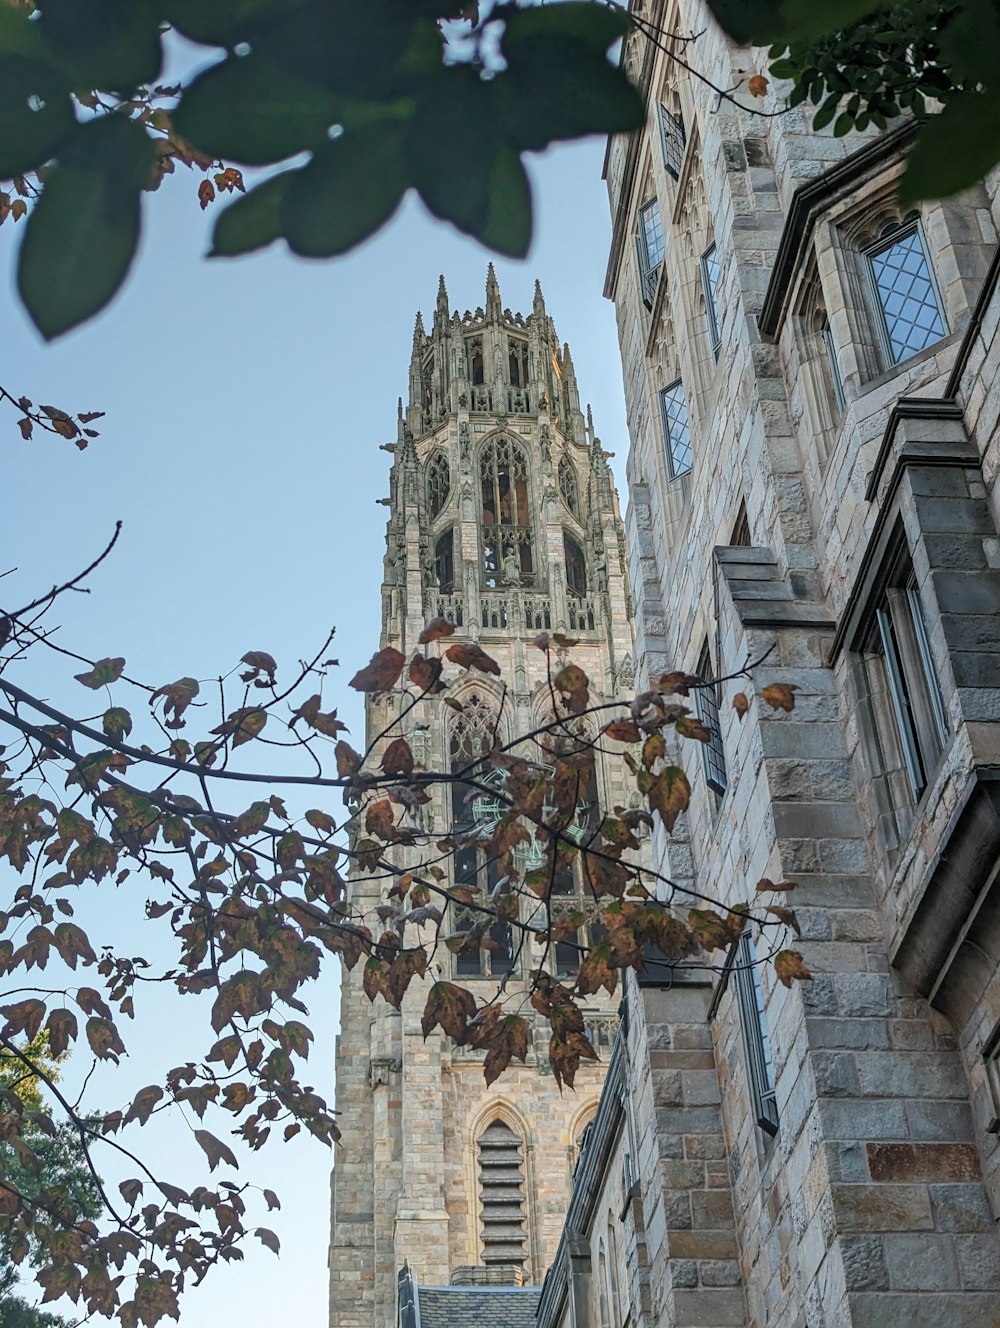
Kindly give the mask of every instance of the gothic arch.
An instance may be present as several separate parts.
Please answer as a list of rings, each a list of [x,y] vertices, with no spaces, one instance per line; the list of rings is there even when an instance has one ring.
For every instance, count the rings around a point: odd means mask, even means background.
[[[480,1235],[482,1214],[481,1205],[479,1167],[479,1140],[490,1125],[497,1122],[507,1126],[521,1142],[524,1184],[524,1209],[526,1233],[526,1253],[525,1270],[531,1279],[541,1268],[541,1252],[535,1198],[537,1187],[534,1173],[533,1132],[528,1118],[509,1098],[497,1095],[485,1101],[470,1119],[465,1132],[463,1143],[466,1160],[466,1193],[469,1218],[467,1230],[467,1262],[473,1266],[480,1265],[482,1254]]]
[[[425,481],[429,515],[433,522],[442,515],[448,503],[451,491],[450,467],[446,454],[440,449],[435,449],[428,458],[425,469]]]
[[[530,459],[526,448],[519,439],[501,430],[491,435],[481,443],[478,455],[483,577],[487,586],[532,585],[535,579],[534,526],[531,501]]]

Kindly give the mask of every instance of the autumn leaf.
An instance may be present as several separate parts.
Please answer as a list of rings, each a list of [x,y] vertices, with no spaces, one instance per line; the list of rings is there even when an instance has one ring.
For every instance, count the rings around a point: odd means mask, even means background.
[[[98,1059],[109,1059],[117,1063],[119,1055],[125,1054],[125,1047],[120,1038],[113,1022],[109,1019],[94,1016],[88,1019],[86,1026],[87,1039],[94,1054]]]
[[[355,774],[360,769],[363,757],[347,743],[341,739],[336,745],[335,754],[338,777],[347,778]]]
[[[12,1005],[0,1007],[0,1015],[4,1016],[7,1022],[2,1031],[2,1036],[7,1037],[18,1034],[23,1034],[30,1041],[35,1038],[39,1030],[46,1011],[45,1003],[35,998],[29,998]]]
[[[350,681],[350,686],[356,690],[367,693],[384,691],[393,687],[401,675],[405,662],[405,656],[391,645],[380,650],[373,655],[368,665],[358,671]]]
[[[396,828],[391,804],[388,799],[380,799],[370,805],[366,813],[365,826],[366,832],[386,842],[393,842],[396,837]]]
[[[798,689],[795,684],[772,683],[763,688],[760,693],[761,697],[772,709],[790,712],[795,708],[794,692]]]
[[[650,778],[646,792],[650,810],[658,812],[668,833],[672,831],[679,815],[686,810],[690,802],[691,789],[687,776],[681,768],[674,766],[666,766],[658,775]]]
[[[267,712],[259,707],[245,707],[232,712],[222,724],[209,731],[222,737],[231,736],[234,747],[238,747],[256,738],[264,728],[267,721]]]
[[[227,979],[221,986],[212,1010],[211,1020],[213,1029],[219,1033],[230,1021],[238,1013],[245,1019],[249,1019],[261,1009],[260,974],[251,970],[244,969]]]
[[[591,995],[603,988],[607,991],[609,996],[614,995],[618,980],[617,967],[612,964],[612,950],[609,944],[601,944],[591,948],[581,963],[577,975],[576,986],[580,995]]]
[[[801,929],[794,911],[790,908],[779,906],[767,906],[766,911],[778,919],[781,923],[792,928],[797,935],[801,936]]]
[[[164,700],[164,715],[167,728],[174,729],[183,727],[185,722],[182,717],[185,711],[199,694],[200,688],[198,681],[194,678],[184,677],[153,692],[150,698],[151,705],[161,696]],[[169,718],[172,711],[173,719]]]
[[[248,670],[240,674],[241,680],[248,683],[259,682],[263,685],[274,686],[277,665],[272,655],[265,651],[249,651],[241,658],[241,662],[248,666]],[[266,674],[266,679],[260,676]]]
[[[775,957],[774,962],[775,975],[786,988],[790,988],[793,980],[811,980],[812,975],[806,966],[802,955],[798,952],[790,950],[780,951]]]
[[[601,732],[613,740],[625,743],[637,743],[641,737],[641,733],[634,721],[625,719],[613,721],[604,726]]]
[[[666,743],[662,734],[655,734],[648,737],[644,742],[641,757],[643,766],[648,770],[652,769],[657,760],[666,757]]]
[[[50,1012],[46,1025],[49,1050],[54,1058],[58,1059],[63,1056],[78,1034],[78,1024],[75,1016],[69,1009],[59,1008]]]
[[[324,811],[317,809],[310,809],[305,812],[305,819],[311,827],[321,833],[328,834],[334,833],[337,828],[334,818]]]
[[[689,688],[705,681],[699,677],[679,670],[662,673],[652,685],[655,691],[664,694],[677,694],[685,696],[689,695]]]
[[[210,180],[206,179],[200,183],[198,190],[198,197],[201,210],[205,210],[216,197],[215,188]]]
[[[476,998],[467,990],[449,982],[439,981],[431,986],[421,1022],[421,1029],[425,1040],[437,1025],[459,1045],[465,1040],[469,1022],[476,1016]]]
[[[329,737],[335,737],[339,731],[347,731],[347,726],[337,718],[337,710],[326,713],[320,711],[321,699],[320,694],[314,694],[294,711],[288,727],[293,728],[300,719],[305,720],[308,724],[319,732]]]
[[[455,625],[445,617],[439,616],[432,619],[425,627],[418,637],[417,645],[424,645],[452,635],[455,631]]]
[[[579,1031],[572,1031],[563,1036],[555,1034],[550,1038],[549,1053],[550,1064],[557,1084],[561,1090],[563,1083],[572,1089],[581,1059],[598,1060],[597,1053],[584,1033]]]
[[[675,721],[675,730],[682,737],[707,743],[711,742],[711,735],[708,730],[700,720],[693,716],[683,716]]]
[[[410,681],[422,691],[432,695],[436,694],[444,689],[444,684],[439,681],[443,670],[443,662],[437,658],[427,658],[422,654],[418,652],[414,656],[410,664],[408,676]]]
[[[732,703],[732,707],[736,712],[741,721],[748,711],[749,707],[749,702],[745,693],[741,691],[734,695]]]
[[[25,417],[18,420],[18,426],[25,441],[30,441],[33,429],[33,422],[29,417]]]
[[[524,1063],[529,1049],[530,1026],[528,1020],[520,1015],[512,1014],[500,1017],[490,1031],[484,1065],[484,1074],[487,1088],[495,1082],[515,1057]]]
[[[445,653],[447,659],[467,669],[475,669],[485,674],[499,677],[501,672],[499,664],[476,643],[457,643],[449,647]]]
[[[567,664],[553,677],[553,686],[563,697],[572,714],[580,714],[586,709],[589,701],[589,680],[585,672],[577,664]]]
[[[747,87],[750,95],[757,97],[762,97],[766,95],[769,84],[767,77],[760,74],[754,74],[749,78]]]
[[[100,659],[88,672],[74,675],[75,679],[90,689],[95,690],[115,682],[121,675],[125,666],[125,659],[121,657]]]
[[[708,951],[726,949],[741,935],[746,920],[741,916],[728,915],[723,917],[711,910],[691,909],[688,914],[688,924],[691,932],[703,948]]]
[[[264,1246],[270,1250],[276,1255],[280,1255],[280,1243],[279,1239],[275,1233],[269,1229],[261,1227],[256,1229],[254,1233]]]
[[[385,774],[391,776],[408,776],[413,773],[414,763],[413,755],[409,745],[404,738],[398,738],[389,744],[384,754],[382,762],[382,768]]]
[[[210,1171],[214,1171],[221,1161],[234,1168],[239,1166],[235,1155],[229,1147],[209,1132],[204,1130],[194,1130],[195,1139],[206,1154],[209,1164]]]
[[[112,707],[105,712],[102,718],[102,727],[106,736],[114,742],[119,742],[130,734],[133,726],[133,722],[129,711],[120,707]]]
[[[756,892],[790,891],[796,888],[795,882],[786,881],[775,883],[767,878],[761,878],[755,887]]]

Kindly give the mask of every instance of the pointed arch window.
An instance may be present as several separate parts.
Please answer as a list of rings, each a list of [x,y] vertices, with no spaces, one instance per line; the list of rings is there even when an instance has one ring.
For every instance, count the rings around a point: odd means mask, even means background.
[[[471,380],[472,386],[480,386],[484,384],[484,364],[482,339],[476,338],[471,342],[470,351]]]
[[[587,573],[585,556],[580,546],[572,536],[564,530],[563,535],[566,584],[570,593],[580,596],[585,595],[587,590]]]
[[[442,594],[451,594],[454,588],[454,528],[449,528],[436,540],[434,559],[434,574],[437,587]]]
[[[526,1218],[524,1164],[522,1141],[511,1127],[497,1118],[482,1133],[477,1141],[482,1225],[481,1238],[481,1257],[484,1265],[525,1267],[527,1262],[527,1223]]]
[[[443,511],[450,493],[450,470],[447,458],[442,452],[435,452],[428,463],[426,475],[427,496],[431,520],[436,519]]]
[[[454,933],[469,932],[467,943],[455,956],[455,972],[462,977],[490,976],[510,972],[515,966],[514,934],[509,921],[496,920],[483,930],[490,918],[471,906],[452,905]],[[452,858],[455,884],[473,889],[480,904],[487,898],[498,879],[498,868],[485,846],[474,840],[478,829],[477,806],[484,798],[470,798],[468,785],[456,781],[452,786],[452,834],[460,843]],[[449,741],[451,773],[459,773],[492,749],[496,735],[497,715],[492,705],[480,693],[473,693],[464,701],[461,714],[457,715],[451,727]]]
[[[526,342],[511,340],[509,344],[508,366],[509,370],[509,383],[515,387],[526,387],[528,383],[528,347]]]
[[[578,854],[575,863],[555,871],[550,892],[550,923],[553,934],[552,957],[557,975],[573,974],[578,970],[587,945],[599,943],[600,930],[596,925],[586,923],[585,915],[593,897],[591,888],[584,878],[584,869]],[[577,842],[589,842],[596,831],[598,819],[598,795],[596,769],[592,749],[588,746],[582,748],[574,760],[577,770],[577,810],[573,825],[568,832]]]
[[[484,445],[480,460],[483,525],[483,566],[485,582],[488,586],[511,585],[533,585],[534,579],[533,539],[530,515],[527,460],[524,451],[514,439],[502,435]]]
[[[558,474],[559,490],[564,504],[569,512],[575,517],[579,517],[579,507],[578,486],[576,470],[568,458],[564,457],[559,461]]]

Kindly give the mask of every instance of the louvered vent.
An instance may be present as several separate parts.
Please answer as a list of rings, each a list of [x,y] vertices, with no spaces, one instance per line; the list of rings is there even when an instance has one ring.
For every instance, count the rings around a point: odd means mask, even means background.
[[[482,1258],[486,1265],[513,1265],[523,1267],[527,1259],[523,1164],[520,1139],[504,1122],[494,1121],[484,1132],[478,1140],[483,1229],[482,1234]]]

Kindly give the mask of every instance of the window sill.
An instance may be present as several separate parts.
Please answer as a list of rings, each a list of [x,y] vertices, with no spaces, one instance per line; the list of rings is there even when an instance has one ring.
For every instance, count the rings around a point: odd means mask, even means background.
[[[894,381],[903,372],[928,361],[939,355],[941,351],[959,343],[962,339],[963,333],[953,332],[935,342],[918,353],[903,360],[877,375],[865,381],[847,401],[847,408],[854,401],[861,399],[870,393]]]

